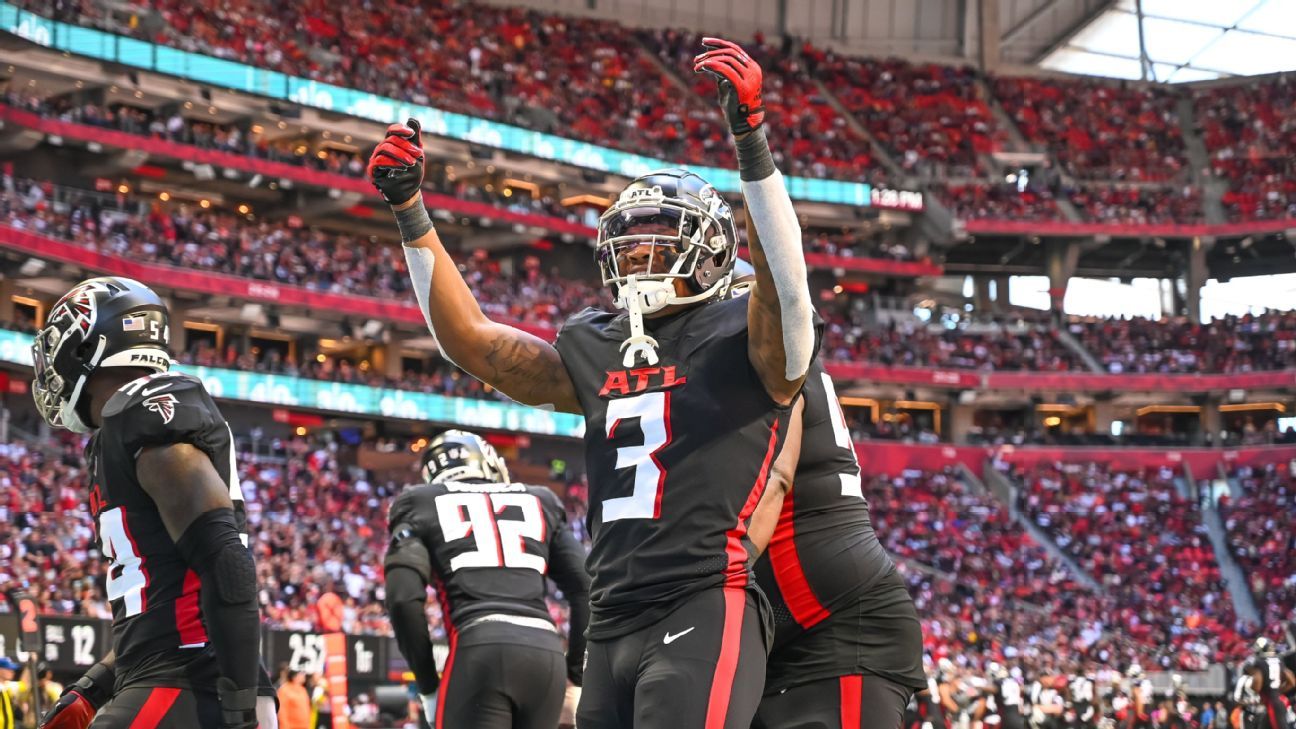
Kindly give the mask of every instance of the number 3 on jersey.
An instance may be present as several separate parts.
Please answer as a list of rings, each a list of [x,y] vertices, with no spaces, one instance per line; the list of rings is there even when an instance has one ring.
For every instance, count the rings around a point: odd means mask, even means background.
[[[631,495],[603,500],[602,519],[604,523],[621,519],[656,519],[660,517],[662,493],[664,488],[666,473],[656,455],[671,442],[670,392],[650,392],[631,397],[609,401],[605,421],[608,441],[614,438],[623,421],[637,418],[644,442],[617,448],[616,470],[634,468],[634,484]]]
[[[435,499],[438,517],[444,539],[447,543],[471,536],[475,542],[475,549],[454,556],[450,561],[450,570],[456,571],[462,568],[483,567],[501,567],[533,569],[543,574],[548,570],[544,557],[525,552],[524,537],[542,543],[546,540],[545,523],[539,500],[536,496],[524,493],[444,493]],[[522,519],[501,519],[497,516],[510,506],[519,507]]]

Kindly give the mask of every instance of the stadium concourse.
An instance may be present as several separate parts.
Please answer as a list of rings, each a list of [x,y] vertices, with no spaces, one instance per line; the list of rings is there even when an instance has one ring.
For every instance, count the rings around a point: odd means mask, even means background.
[[[519,477],[561,494],[577,536],[589,546],[587,492],[577,421],[519,407],[444,359],[416,306],[395,226],[366,179],[365,161],[400,103],[464,115],[465,125],[426,126],[425,201],[460,271],[486,314],[551,340],[570,315],[614,304],[590,260],[597,221],[625,181],[611,161],[632,153],[736,177],[727,123],[714,104],[714,83],[690,71],[705,28],[641,28],[502,3],[434,1],[388,6],[308,0],[160,0],[145,7],[83,0],[0,2],[0,359],[0,595],[21,588],[37,600],[48,660],[60,680],[73,681],[105,646],[107,560],[97,551],[80,436],[51,433],[31,408],[30,344],[59,295],[87,274],[131,276],[156,289],[171,307],[176,368],[204,373],[233,429],[271,661],[321,673],[323,633],[348,634],[351,722],[362,727],[416,726],[418,711],[399,688],[408,679],[383,602],[388,505],[412,481],[428,438],[451,426],[484,430]],[[1235,672],[1259,635],[1285,644],[1296,613],[1296,304],[1291,287],[1261,301],[1261,276],[1296,273],[1296,76],[1285,74],[1168,85],[971,64],[971,59],[855,54],[830,37],[802,38],[767,28],[742,43],[765,70],[764,102],[776,162],[791,181],[816,305],[826,324],[820,354],[835,382],[879,538],[897,563],[919,611],[932,679],[951,688],[951,723],[979,724],[978,705],[1003,667],[1038,702],[1076,710],[1075,678],[1091,678],[1107,721],[1149,671],[1158,691],[1148,726],[1224,729]],[[333,108],[308,93],[236,84],[269,71],[364,94],[365,104]],[[1127,283],[1154,280],[1156,305],[1135,310],[1133,285],[1086,309],[1067,295],[1094,281]],[[1208,283],[1256,282],[1253,291],[1207,305]],[[14,605],[0,599],[0,656],[13,651]],[[437,600],[426,611],[439,651],[450,637]],[[586,144],[570,160],[552,152],[568,139]],[[567,629],[566,607],[550,599],[553,622]],[[169,68],[155,60],[182,51],[196,55]],[[201,77],[197,57],[229,72]],[[1036,711],[1033,729],[1061,729],[1045,717]],[[738,186],[717,185],[736,205]]]

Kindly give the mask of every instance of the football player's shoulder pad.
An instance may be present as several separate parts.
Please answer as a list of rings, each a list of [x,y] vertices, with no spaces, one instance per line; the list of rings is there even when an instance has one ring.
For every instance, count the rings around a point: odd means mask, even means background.
[[[558,336],[583,331],[597,334],[604,333],[613,338],[619,338],[621,334],[608,331],[610,325],[619,318],[625,318],[624,312],[613,312],[593,307],[588,307],[583,310],[569,317],[561,327]]]
[[[411,521],[422,509],[430,509],[436,496],[446,492],[442,484],[415,484],[406,487],[392,501],[389,507],[388,521],[389,525]]]
[[[103,411],[101,433],[119,442],[133,458],[143,448],[180,443],[189,443],[209,451],[217,440],[230,438],[224,418],[201,381],[190,375],[172,371],[147,376],[133,381],[120,389],[110,398]]]

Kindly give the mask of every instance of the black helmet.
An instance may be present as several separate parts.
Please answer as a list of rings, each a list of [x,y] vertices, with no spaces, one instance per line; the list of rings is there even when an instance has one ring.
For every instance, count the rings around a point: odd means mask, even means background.
[[[611,287],[621,308],[629,308],[630,302],[621,302],[621,289],[629,274],[619,269],[618,253],[643,244],[655,244],[653,255],[664,248],[671,257],[665,272],[637,274],[638,289],[643,300],[638,304],[643,314],[651,313],[671,304],[681,304],[704,300],[722,291],[736,259],[738,238],[731,208],[711,185],[697,175],[682,169],[665,169],[642,175],[627,185],[616,201],[599,219],[596,259],[604,284]],[[657,223],[668,228],[674,233],[655,232],[636,233],[634,228]],[[681,298],[674,289],[674,279],[685,279],[691,293]]]
[[[1256,654],[1262,656],[1274,656],[1278,655],[1278,649],[1275,643],[1265,636],[1260,636],[1253,642],[1253,649]]]
[[[155,292],[137,281],[119,277],[101,277],[84,281],[65,294],[51,309],[44,328],[36,335],[32,350],[35,377],[32,388],[36,406],[47,424],[77,432],[90,431],[88,415],[80,409],[84,388],[91,375],[100,367],[136,367],[163,373],[170,368],[168,311]]]
[[[432,439],[424,451],[422,461],[422,473],[425,481],[430,484],[451,481],[468,481],[472,480],[505,483],[511,482],[505,461],[492,446],[478,435],[460,430],[448,430]]]

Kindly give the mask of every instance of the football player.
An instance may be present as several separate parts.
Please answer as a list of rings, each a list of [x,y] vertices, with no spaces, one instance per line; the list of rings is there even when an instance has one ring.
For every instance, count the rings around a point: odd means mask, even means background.
[[[736,259],[737,237],[731,208],[714,188],[696,175],[679,169],[650,173],[632,181],[600,219],[595,261],[621,312],[586,310],[567,321],[555,345],[486,318],[436,235],[419,192],[425,163],[417,123],[393,125],[370,159],[369,176],[395,212],[419,303],[446,356],[467,372],[522,403],[583,414],[590,501],[592,604],[587,671],[577,722],[582,729],[625,728],[713,729],[749,727],[765,680],[768,605],[752,579],[748,524],[784,442],[798,442],[789,431],[789,412],[815,357],[821,325],[813,317],[797,217],[765,137],[761,69],[740,47],[709,38],[693,69],[716,77],[722,108],[734,135],[756,281],[747,301],[719,300]]]
[[[386,601],[399,648],[413,670],[428,723],[436,729],[553,729],[557,727],[568,683],[581,685],[589,607],[589,579],[583,566],[585,551],[569,529],[563,505],[550,489],[512,482],[505,463],[490,444],[475,434],[452,429],[434,438],[423,452],[424,485],[404,490],[392,504],[389,517],[390,543],[385,560]],[[435,664],[425,611],[427,585],[435,585],[451,648],[440,676]],[[570,604],[570,626],[565,662],[561,636],[546,605],[546,576],[552,578]]]
[[[113,610],[111,653],[65,690],[40,725],[48,729],[81,729],[93,720],[96,729],[138,726],[140,716],[159,729],[250,729],[276,726],[274,692],[260,661],[260,623],[254,561],[247,545],[246,515],[237,477],[231,430],[200,380],[170,369],[168,310],[154,291],[131,279],[107,276],[81,282],[55,303],[33,346],[33,399],[49,426],[92,435],[86,452],[93,485],[87,497],[100,551],[110,562],[106,590]]]
[[[769,532],[768,546],[756,563],[755,578],[774,606],[775,634],[755,729],[782,729],[816,721],[823,727],[901,729],[911,694],[929,685],[923,668],[921,625],[905,583],[872,528],[868,504],[862,492],[861,472],[849,431],[830,376],[816,360],[804,385],[800,452],[793,477],[766,491],[751,530],[759,548]],[[743,296],[754,280],[750,264],[738,260],[729,296]]]
[[[1262,635],[1254,643],[1254,654],[1241,668],[1238,683],[1235,689],[1235,700],[1248,708],[1247,723],[1261,729],[1289,729],[1288,715],[1290,710],[1283,695],[1291,693],[1296,684],[1296,676],[1283,665],[1282,657],[1275,643]]]

